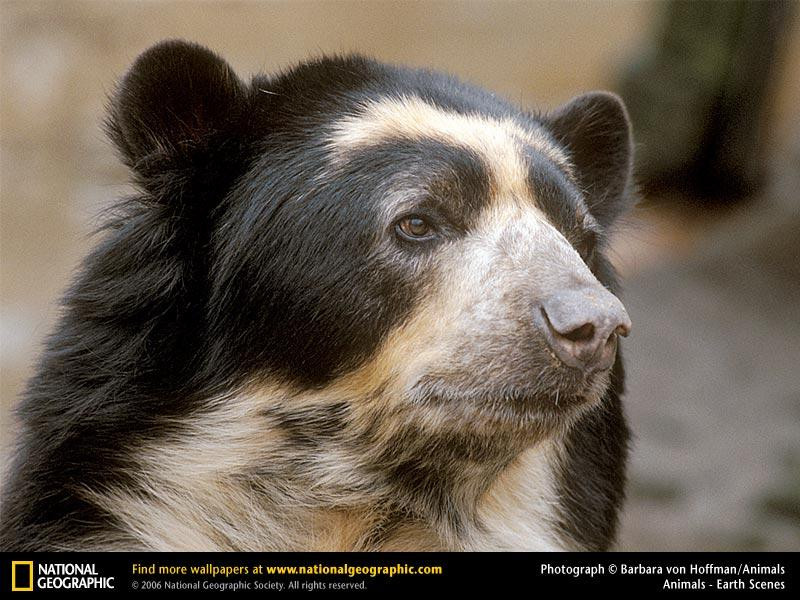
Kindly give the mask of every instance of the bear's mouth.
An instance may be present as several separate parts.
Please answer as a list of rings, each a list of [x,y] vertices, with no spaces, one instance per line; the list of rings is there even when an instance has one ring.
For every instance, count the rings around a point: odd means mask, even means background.
[[[561,424],[566,420],[585,409],[598,404],[608,389],[610,381],[610,370],[605,370],[586,375],[570,369],[560,369],[556,372],[544,373],[536,381],[520,382],[499,382],[485,381],[479,384],[441,376],[425,376],[411,389],[410,400],[416,404],[443,407],[456,418],[460,415],[467,418],[482,417],[489,420],[514,425],[524,424],[533,422]]]

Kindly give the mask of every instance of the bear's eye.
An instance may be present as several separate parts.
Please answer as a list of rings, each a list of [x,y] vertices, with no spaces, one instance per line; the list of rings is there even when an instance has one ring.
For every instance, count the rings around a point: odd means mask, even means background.
[[[413,215],[404,218],[397,223],[396,228],[397,232],[404,238],[414,241],[430,239],[434,234],[434,229],[432,225],[422,217],[417,215]]]

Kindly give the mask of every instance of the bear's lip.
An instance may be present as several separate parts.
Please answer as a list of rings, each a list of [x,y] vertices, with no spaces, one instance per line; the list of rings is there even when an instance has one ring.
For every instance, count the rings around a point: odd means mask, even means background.
[[[467,389],[437,377],[424,377],[411,389],[411,397],[415,402],[440,404],[447,403],[470,404],[477,407],[484,406],[509,406],[524,412],[535,412],[539,410],[554,411],[566,411],[592,403],[597,402],[607,393],[610,381],[610,368],[586,374],[574,369],[562,368],[556,378],[559,385],[544,388],[534,384],[523,385],[517,384],[505,385],[500,382]]]

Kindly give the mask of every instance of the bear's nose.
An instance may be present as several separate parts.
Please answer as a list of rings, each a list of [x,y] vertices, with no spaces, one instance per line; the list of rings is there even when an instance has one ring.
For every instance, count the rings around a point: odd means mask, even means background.
[[[619,299],[604,288],[592,287],[583,289],[560,291],[548,297],[539,305],[536,320],[549,345],[559,359],[567,365],[589,373],[610,368],[613,364],[616,355],[618,335],[627,336],[632,328],[628,314]]]

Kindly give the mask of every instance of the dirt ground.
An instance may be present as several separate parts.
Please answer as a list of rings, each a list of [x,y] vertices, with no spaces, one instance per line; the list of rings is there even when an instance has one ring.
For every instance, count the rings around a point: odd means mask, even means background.
[[[57,299],[89,245],[103,207],[128,191],[127,176],[100,130],[107,94],[138,52],[162,38],[182,37],[205,43],[226,56],[241,74],[272,70],[317,53],[358,49],[386,60],[440,68],[490,88],[524,105],[550,108],[587,89],[612,88],[621,66],[646,49],[659,6],[650,2],[584,2],[226,2],[4,2],[0,3],[0,426],[4,458],[16,429],[10,411],[29,375],[39,347],[57,313]],[[632,451],[631,480],[619,547],[628,550],[800,550],[800,271],[800,220],[796,189],[800,188],[800,152],[790,150],[798,136],[800,96],[800,28],[796,26],[770,109],[770,184],[760,196],[735,212],[707,213],[670,198],[655,199],[634,214],[615,236],[614,255],[625,282],[625,300],[635,327],[625,346],[628,377],[627,409],[636,438]]]
[[[687,260],[673,261],[630,277],[626,282],[624,300],[635,327],[625,347],[628,378],[627,409],[635,435],[630,474],[629,498],[619,547],[630,550],[800,550],[800,275],[800,211],[790,211],[773,197],[769,197],[711,227]]]

